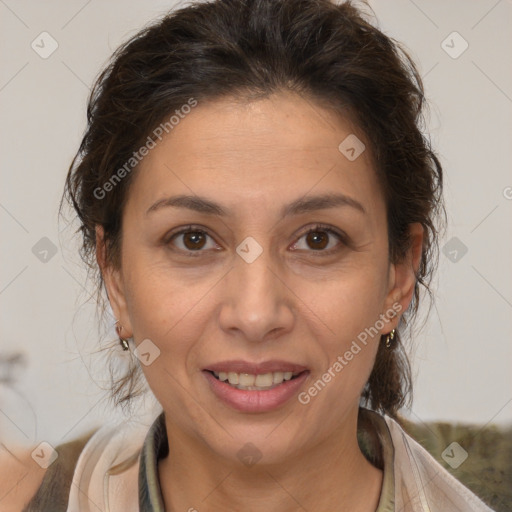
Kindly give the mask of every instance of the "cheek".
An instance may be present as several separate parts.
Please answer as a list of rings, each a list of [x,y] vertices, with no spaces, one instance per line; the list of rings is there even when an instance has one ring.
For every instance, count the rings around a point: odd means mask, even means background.
[[[329,333],[335,345],[344,340],[355,337],[363,330],[374,325],[382,311],[386,296],[387,284],[387,275],[383,265],[378,261],[358,268],[351,268],[323,283],[312,286],[310,282],[307,286],[293,289],[302,298],[318,318],[319,323],[325,325],[324,333]]]
[[[323,428],[327,429],[334,428],[346,412],[360,400],[361,393],[371,373],[380,341],[380,333],[374,328],[381,312],[381,303],[374,288],[368,288],[368,293],[363,293],[360,287],[348,287],[333,289],[330,299],[325,298],[324,316],[328,330],[318,324],[318,331],[312,335],[316,340],[315,355],[317,359],[317,371],[311,378],[308,384],[298,398],[309,418],[321,418]],[[326,416],[325,411],[330,411]]]
[[[186,338],[193,338],[194,327],[199,327],[198,323],[191,322],[193,318],[197,318],[208,304],[213,295],[207,293],[213,286],[211,279],[199,281],[193,286],[180,280],[178,276],[164,275],[148,270],[139,274],[136,280],[132,280],[129,289],[128,308],[136,341],[146,338],[150,338],[167,350],[177,350],[188,345]],[[169,344],[178,346],[170,347]]]
[[[144,269],[133,267],[133,273],[129,281],[127,303],[135,341],[138,344],[148,339],[158,347],[158,357],[148,365],[141,365],[146,380],[157,400],[167,408],[177,411],[184,410],[187,396],[183,394],[183,386],[187,387],[190,376],[190,368],[197,366],[194,350],[197,340],[201,338],[203,325],[198,319],[198,315],[204,315],[203,308],[207,307],[208,291],[212,286],[198,284],[191,286],[171,274],[166,275],[146,265]]]
[[[204,337],[204,331],[212,317],[212,311],[215,300],[215,286],[219,279],[218,275],[211,273],[202,275],[180,272],[157,260],[145,256],[142,250],[126,266],[126,289],[127,305],[133,329],[134,339],[137,344],[146,339],[151,340],[158,348],[160,352],[158,358],[150,365],[142,367],[149,385],[160,400],[171,400],[177,393],[168,393],[169,386],[179,391],[180,386],[190,378],[190,373],[196,370],[198,365],[197,342]]]
[[[317,317],[312,334],[318,344],[317,348],[323,355],[318,359],[319,377],[321,381],[319,388],[325,383],[329,389],[318,401],[318,406],[329,407],[329,400],[345,400],[349,403],[357,399],[367,380],[373,366],[380,339],[381,323],[380,316],[383,312],[383,306],[387,283],[386,274],[377,262],[362,269],[354,270],[340,277],[337,283],[330,283],[321,293],[310,291],[311,309]]]
[[[188,270],[184,272],[178,268],[173,268],[165,258],[165,254],[152,248],[141,248],[136,239],[131,240],[127,239],[125,249],[127,257],[123,260],[127,306],[136,340],[153,336],[161,341],[163,333],[169,333],[179,328],[179,323],[191,313],[215,282],[213,276],[205,274],[199,275]]]

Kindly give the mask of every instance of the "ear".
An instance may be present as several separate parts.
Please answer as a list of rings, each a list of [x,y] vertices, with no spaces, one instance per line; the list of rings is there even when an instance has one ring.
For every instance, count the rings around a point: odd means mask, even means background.
[[[389,283],[389,289],[385,304],[386,310],[392,310],[398,313],[387,325],[385,335],[398,326],[400,317],[408,308],[412,300],[417,279],[417,275],[421,261],[423,245],[424,229],[420,223],[412,223],[409,227],[409,231],[410,247],[400,262],[390,264]]]
[[[102,274],[109,302],[116,318],[122,326],[122,335],[128,338],[132,336],[133,332],[128,312],[125,295],[122,271],[114,268],[107,263],[106,252],[106,246],[104,238],[104,231],[102,226],[96,224],[96,259]]]

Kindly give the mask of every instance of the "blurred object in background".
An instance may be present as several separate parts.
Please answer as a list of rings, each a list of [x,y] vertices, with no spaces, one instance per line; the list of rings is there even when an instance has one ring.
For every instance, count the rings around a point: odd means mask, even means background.
[[[21,371],[25,368],[27,363],[25,355],[20,352],[16,352],[12,353],[0,353],[0,385],[12,385],[19,375]]]
[[[9,351],[0,352],[0,443],[9,446],[30,446],[36,441],[37,431],[37,421],[33,406],[23,390],[23,381],[25,370],[28,365],[28,359],[22,351]]]

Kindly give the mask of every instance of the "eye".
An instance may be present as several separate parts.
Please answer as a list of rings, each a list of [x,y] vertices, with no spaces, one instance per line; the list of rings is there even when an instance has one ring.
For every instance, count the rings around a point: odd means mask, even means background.
[[[318,224],[308,229],[292,246],[292,250],[303,250],[316,252],[322,255],[327,255],[339,251],[342,246],[347,245],[346,235],[328,226]],[[199,256],[203,249],[220,250],[218,246],[210,235],[203,229],[197,226],[190,225],[174,233],[171,233],[164,241],[166,245],[172,245],[187,256]],[[337,245],[333,239],[333,236],[339,240]],[[306,246],[300,241],[304,239]],[[208,246],[208,240],[210,240],[210,246]]]
[[[307,230],[292,247],[295,250],[312,250],[315,252],[320,252],[326,254],[330,254],[340,249],[340,247],[336,248],[336,244],[333,240],[333,236],[338,239],[338,246],[342,246],[345,245],[346,239],[346,235],[328,226],[318,224],[312,227]],[[301,244],[300,242],[303,238],[305,243]]]
[[[181,251],[191,256],[197,256],[192,252],[203,252],[202,249],[216,249],[217,245],[213,242],[213,238],[205,231],[195,226],[187,226],[187,227],[177,232],[173,233],[166,239],[165,243],[174,245]],[[210,239],[213,245],[208,246],[208,239]]]

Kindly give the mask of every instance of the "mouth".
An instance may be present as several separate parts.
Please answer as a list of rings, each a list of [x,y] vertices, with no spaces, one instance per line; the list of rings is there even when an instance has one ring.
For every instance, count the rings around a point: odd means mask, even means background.
[[[219,381],[227,384],[236,389],[250,391],[261,391],[270,390],[288,381],[294,380],[307,371],[307,370],[298,371],[294,372],[290,371],[278,371],[256,374],[228,371],[219,371],[205,370]]]
[[[202,372],[213,395],[229,407],[243,413],[265,413],[278,409],[291,401],[306,383],[309,377],[310,371],[304,366],[289,363],[282,361],[269,361],[259,364],[250,363],[242,361],[228,361],[221,363],[214,364],[206,368]]]

